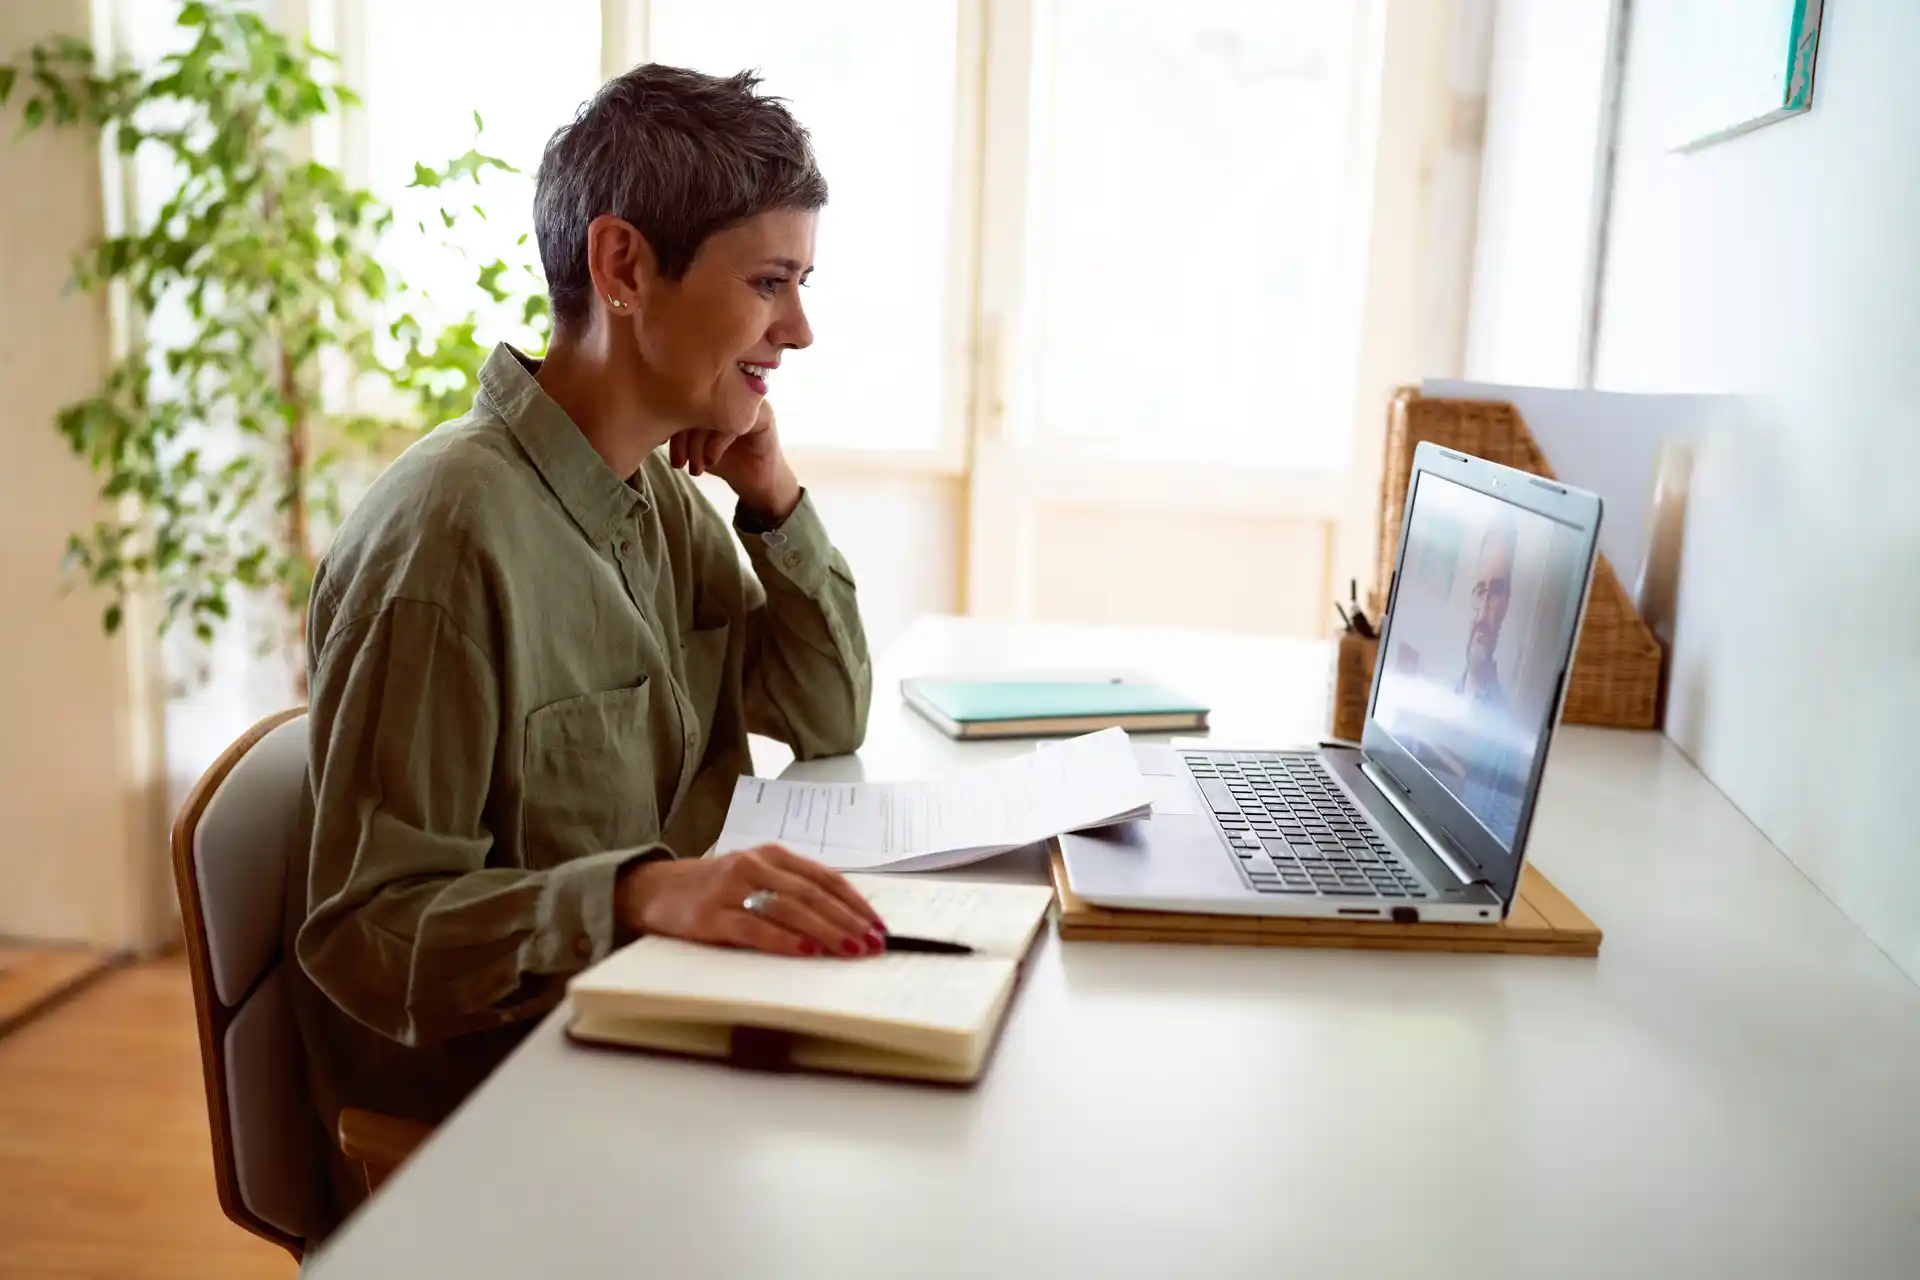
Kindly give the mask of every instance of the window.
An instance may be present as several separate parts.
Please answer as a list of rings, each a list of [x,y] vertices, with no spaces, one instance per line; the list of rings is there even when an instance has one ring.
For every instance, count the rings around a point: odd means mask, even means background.
[[[723,75],[751,68],[810,131],[832,195],[821,215],[808,306],[816,345],[787,362],[772,383],[783,435],[864,586],[875,617],[934,609],[1095,620],[1064,584],[1172,575],[1196,540],[1240,538],[1266,547],[1272,587],[1256,610],[1239,593],[1195,592],[1139,608],[1136,621],[1319,634],[1332,584],[1365,567],[1369,529],[1351,469],[1368,454],[1374,383],[1424,372],[1395,324],[1363,341],[1366,322],[1422,304],[1421,211],[1410,208],[1446,85],[1428,67],[1449,23],[1421,0],[510,0],[472,0],[452,16],[444,0],[313,0],[338,10],[350,77],[368,106],[346,149],[350,170],[395,204],[412,245],[396,245],[393,268],[414,288],[471,301],[473,264],[448,257],[437,221],[445,192],[408,190],[416,160],[435,164],[471,146],[474,110],[487,124],[480,146],[525,170],[491,187],[455,234],[472,256],[538,264],[530,228],[533,173],[545,141],[613,68],[654,60]]]
[[[634,56],[724,74],[752,68],[810,130],[832,197],[821,217],[808,305],[816,345],[783,367],[773,387],[784,435],[800,450],[962,453],[979,245],[978,188],[1015,190],[1024,204],[1019,342],[1020,419],[1034,436],[1061,448],[1150,461],[1201,451],[1243,464],[1340,471],[1349,461],[1347,336],[1336,327],[1361,202],[1350,198],[1360,0],[1034,0],[990,6],[967,0],[649,0]],[[442,0],[338,0],[360,16],[354,77],[369,105],[362,147],[369,182],[396,206],[401,272],[414,289],[470,299],[473,267],[443,250],[442,192],[407,189],[416,160],[434,164],[471,146],[476,109],[487,124],[481,147],[523,168],[520,177],[490,180],[482,220],[466,214],[454,237],[473,257],[538,265],[529,232],[533,171],[546,138],[600,82],[602,9],[620,0],[545,0],[534,22],[526,0],[472,0],[452,22]],[[1005,110],[986,100],[967,29],[1030,28],[1020,181],[981,168],[979,120]]]
[[[439,0],[359,0],[344,24],[353,35],[347,75],[365,102],[350,149],[353,174],[396,210],[389,271],[426,300],[410,299],[408,305],[442,322],[471,310],[477,264],[498,259],[533,270],[532,287],[545,288],[531,231],[534,179],[545,142],[600,85],[601,0],[464,0],[456,7]],[[475,147],[475,114],[484,125],[477,149],[510,162],[520,173],[488,175],[482,193],[483,216],[462,204],[459,222],[451,232],[441,223],[447,192],[411,186],[416,162],[435,168]]]
[[[651,0],[648,58],[717,74],[756,69],[810,131],[831,194],[818,226],[815,277],[804,297],[815,332],[815,346],[782,366],[772,389],[784,437],[797,446],[931,451],[960,433],[956,386],[964,375],[952,356],[961,335],[954,310],[957,238],[954,214],[958,5],[930,0],[844,0],[799,4],[789,0]]]
[[[1038,350],[1035,420],[1041,433],[1077,446],[1154,456],[1205,454],[1236,461],[1332,470],[1346,466],[1349,440],[1329,373],[1340,232],[1353,221],[1345,194],[1357,5],[1321,0],[1055,0],[1040,11],[1034,46],[1026,288]]]

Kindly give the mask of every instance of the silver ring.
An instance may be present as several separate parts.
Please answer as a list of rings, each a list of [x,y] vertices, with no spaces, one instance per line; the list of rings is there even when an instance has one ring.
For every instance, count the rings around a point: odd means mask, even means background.
[[[769,889],[758,889],[748,894],[741,903],[742,909],[751,914],[764,915],[777,899],[779,894]]]

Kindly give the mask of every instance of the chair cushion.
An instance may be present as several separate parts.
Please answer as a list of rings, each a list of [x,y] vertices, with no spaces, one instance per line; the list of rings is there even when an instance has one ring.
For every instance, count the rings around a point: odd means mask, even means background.
[[[276,963],[228,1025],[223,1051],[226,1067],[228,1108],[237,1178],[242,1198],[250,1211],[288,1234],[304,1238],[322,1161],[319,1127],[307,1094],[305,1070],[281,964]]]
[[[280,953],[287,865],[301,832],[301,801],[307,773],[308,721],[303,714],[275,728],[232,769],[213,795],[196,829],[193,856],[215,992],[221,1004],[231,1008]]]

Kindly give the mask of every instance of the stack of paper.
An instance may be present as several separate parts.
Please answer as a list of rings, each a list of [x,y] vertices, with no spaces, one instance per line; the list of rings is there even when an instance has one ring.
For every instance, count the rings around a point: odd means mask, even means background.
[[[746,778],[739,781],[716,851],[721,853],[773,842],[832,867],[845,870],[927,871],[963,865],[1070,832],[1143,817],[1149,814],[1153,792],[1138,768],[1126,733],[1113,728],[939,780],[843,784]]]

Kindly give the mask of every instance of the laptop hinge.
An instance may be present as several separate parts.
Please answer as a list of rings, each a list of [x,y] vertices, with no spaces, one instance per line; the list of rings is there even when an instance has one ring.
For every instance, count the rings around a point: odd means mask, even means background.
[[[1363,760],[1359,766],[1361,771],[1424,842],[1432,853],[1446,865],[1464,885],[1484,882],[1484,877],[1467,870],[1461,854],[1404,800],[1400,789],[1385,772],[1368,760]]]

